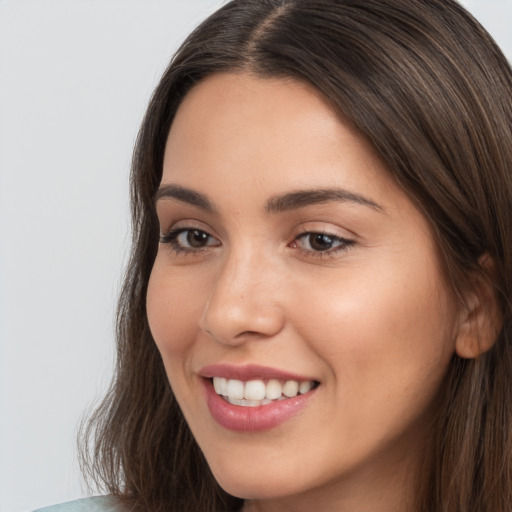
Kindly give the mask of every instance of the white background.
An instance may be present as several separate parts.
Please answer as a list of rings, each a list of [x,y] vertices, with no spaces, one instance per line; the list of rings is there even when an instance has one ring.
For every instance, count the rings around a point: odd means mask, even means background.
[[[0,0],[0,512],[24,512],[45,505],[85,496],[76,462],[75,438],[77,425],[86,409],[100,396],[110,378],[113,349],[113,314],[129,238],[128,215],[128,170],[135,136],[150,94],[176,46],[201,19],[222,3],[218,0],[169,0],[165,1],[99,0]],[[489,30],[512,60],[512,0],[465,0],[465,4]]]

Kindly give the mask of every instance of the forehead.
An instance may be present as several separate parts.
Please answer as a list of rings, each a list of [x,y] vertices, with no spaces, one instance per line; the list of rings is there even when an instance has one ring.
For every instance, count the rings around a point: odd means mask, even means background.
[[[370,144],[341,118],[316,90],[306,84],[288,79],[263,79],[244,74],[217,74],[206,79],[194,87],[185,98],[177,112],[166,143],[162,183],[174,183],[205,192],[222,195],[224,200],[232,200],[246,195],[253,197],[260,193],[260,203],[269,197],[295,189],[341,187],[371,196],[376,203],[381,203],[386,196],[403,194]]]

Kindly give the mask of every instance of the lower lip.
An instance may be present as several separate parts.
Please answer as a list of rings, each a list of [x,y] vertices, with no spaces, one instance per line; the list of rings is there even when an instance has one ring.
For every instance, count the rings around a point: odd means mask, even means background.
[[[302,410],[307,404],[314,393],[315,389],[305,394],[283,400],[279,400],[265,405],[254,407],[247,407],[234,405],[229,403],[215,392],[211,379],[203,379],[204,386],[206,393],[207,404],[211,414],[216,421],[223,427],[230,430],[244,432],[251,432],[268,430],[276,427],[282,424]]]

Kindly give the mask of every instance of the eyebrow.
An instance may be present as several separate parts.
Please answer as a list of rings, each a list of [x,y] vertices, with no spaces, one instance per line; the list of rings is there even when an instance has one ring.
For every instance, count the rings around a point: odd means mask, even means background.
[[[345,202],[365,206],[380,212],[386,212],[382,206],[370,199],[359,194],[340,188],[329,188],[327,189],[308,189],[295,191],[271,197],[266,203],[265,210],[270,213],[278,213],[306,207],[310,205],[332,202]],[[154,196],[154,203],[161,199],[170,198],[178,200],[210,212],[216,211],[212,203],[206,195],[188,188],[174,184],[167,184],[160,187]]]
[[[380,212],[385,212],[384,208],[372,200],[363,196],[341,188],[330,188],[326,189],[300,190],[272,197],[266,202],[266,210],[271,213],[277,213],[302,208],[314,204],[318,204],[330,202],[345,202],[352,203],[368,207]]]
[[[153,198],[154,205],[158,201],[165,198],[172,198],[200,208],[201,209],[211,212],[215,211],[214,207],[206,195],[203,194],[188,188],[173,184],[168,184],[160,186]]]

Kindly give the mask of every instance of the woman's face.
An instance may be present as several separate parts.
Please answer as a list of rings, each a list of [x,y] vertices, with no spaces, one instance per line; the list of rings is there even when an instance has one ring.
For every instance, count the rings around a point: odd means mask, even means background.
[[[294,511],[313,498],[317,503],[331,503],[328,498],[381,510],[388,494],[397,496],[419,461],[424,434],[432,418],[435,398],[452,356],[458,332],[459,316],[441,273],[435,243],[426,220],[396,183],[368,144],[333,112],[326,102],[307,86],[293,81],[254,78],[248,75],[219,74],[202,81],[187,95],[177,113],[167,141],[161,187],[156,203],[162,237],[149,284],[147,310],[151,330],[164,362],[169,381],[189,425],[217,480],[228,492],[241,497],[281,504],[296,499]]]

